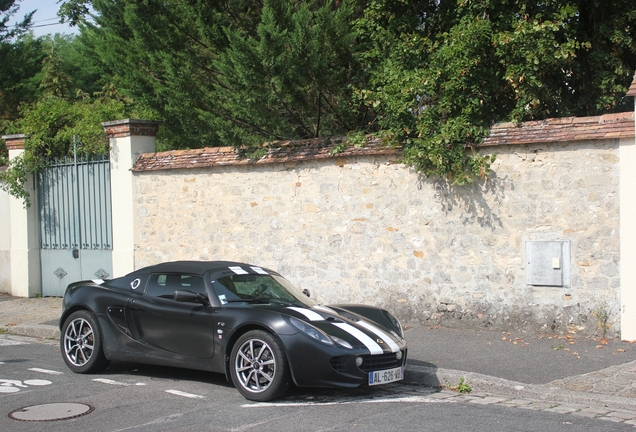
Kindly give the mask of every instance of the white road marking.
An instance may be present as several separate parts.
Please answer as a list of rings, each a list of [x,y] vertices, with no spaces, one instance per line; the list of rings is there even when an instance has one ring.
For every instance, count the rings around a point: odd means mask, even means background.
[[[16,387],[0,385],[0,393],[11,393],[20,391],[20,389]]]
[[[44,380],[35,379],[31,380],[25,380],[24,383],[25,384],[33,386],[43,386],[52,384],[52,382],[47,380]]]
[[[383,403],[400,403],[404,402],[409,403],[454,403],[456,401],[435,399],[424,396],[405,396],[403,397],[393,397],[369,399],[351,400],[347,400],[323,402],[275,402],[269,403],[263,402],[256,404],[244,404],[240,406],[243,408],[266,407],[290,407],[313,406],[326,406],[348,404],[360,404]]]
[[[43,386],[52,384],[52,382],[47,380],[40,380],[38,379],[21,381],[17,380],[0,379],[0,393],[12,393],[20,391],[20,388],[26,388],[30,385],[31,386]]]
[[[107,384],[114,385],[129,386],[129,384],[115,381],[114,380],[99,378],[95,379],[93,379],[93,381],[102,383]]]
[[[195,399],[200,398],[204,398],[204,396],[192,394],[176,390],[165,390],[165,392],[176,395],[181,396],[188,398],[192,398]]]
[[[19,341],[6,338],[0,338],[0,346],[8,346],[21,345],[30,344],[27,342]]]
[[[185,414],[179,413],[177,414],[173,414],[163,417],[157,419],[140,425],[135,425],[122,429],[115,430],[114,432],[121,432],[129,430],[136,429],[146,426],[150,426],[159,424],[163,426],[169,421],[181,418]]]
[[[0,379],[0,386],[13,386],[26,388],[27,386],[22,384],[22,382],[18,380],[14,380]]]
[[[53,375],[60,375],[64,373],[62,372],[56,371],[38,368],[29,368],[28,370],[41,373]]]

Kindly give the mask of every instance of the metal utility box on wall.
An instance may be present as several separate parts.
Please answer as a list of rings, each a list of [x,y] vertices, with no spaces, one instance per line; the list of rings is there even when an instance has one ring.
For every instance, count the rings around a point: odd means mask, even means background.
[[[528,285],[541,286],[570,287],[570,241],[526,241],[526,282]]]

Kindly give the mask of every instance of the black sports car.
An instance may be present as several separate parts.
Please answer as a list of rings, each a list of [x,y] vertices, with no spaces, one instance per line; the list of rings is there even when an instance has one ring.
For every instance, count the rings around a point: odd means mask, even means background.
[[[379,308],[361,305],[320,306],[276,272],[245,263],[180,261],[164,263],[140,269],[117,279],[84,281],[70,284],[64,294],[60,342],[63,359],[71,370],[78,373],[93,373],[105,369],[111,360],[118,360],[179,367],[223,373],[248,400],[267,401],[282,396],[292,382],[301,387],[354,387],[387,383],[402,380],[407,354],[407,347],[400,322],[389,312]]]

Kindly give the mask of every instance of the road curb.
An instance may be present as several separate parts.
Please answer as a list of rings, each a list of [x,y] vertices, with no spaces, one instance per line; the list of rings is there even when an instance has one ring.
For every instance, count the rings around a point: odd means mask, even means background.
[[[465,383],[475,391],[507,397],[513,399],[530,399],[548,402],[554,402],[581,405],[593,407],[603,407],[613,410],[623,410],[636,413],[636,398],[629,398],[625,397],[585,392],[577,392],[549,384],[528,384],[476,373],[438,368],[419,366],[406,366],[404,383],[408,384],[449,388],[458,385],[462,377]]]
[[[20,324],[18,325],[2,327],[7,330],[5,331],[9,334],[39,338],[52,339],[59,339],[60,335],[60,331],[57,326],[46,324]]]

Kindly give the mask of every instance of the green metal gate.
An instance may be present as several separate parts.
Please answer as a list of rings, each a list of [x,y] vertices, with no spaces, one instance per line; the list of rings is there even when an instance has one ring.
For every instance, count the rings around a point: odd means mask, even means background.
[[[50,160],[46,168],[37,174],[37,200],[39,219],[40,252],[43,296],[62,296],[68,284],[81,280],[110,278],[112,273],[112,222],[110,176],[110,164],[108,155],[77,158],[66,158]]]

